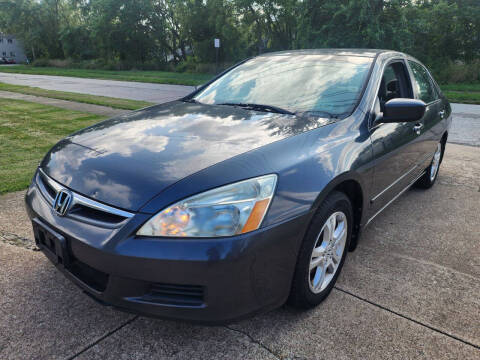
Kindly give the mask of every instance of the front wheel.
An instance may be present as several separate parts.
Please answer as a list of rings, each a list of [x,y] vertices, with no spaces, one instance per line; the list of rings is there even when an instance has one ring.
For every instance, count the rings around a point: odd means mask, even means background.
[[[314,216],[303,242],[300,250],[289,299],[289,304],[301,308],[311,308],[323,301],[331,291],[343,266],[350,241],[353,227],[353,214],[351,202],[345,194],[340,192],[332,192],[321,205]]]
[[[444,148],[442,142],[437,143],[437,148],[430,165],[426,170],[425,174],[417,181],[415,185],[421,188],[427,189],[433,186],[437,178],[440,165]]]

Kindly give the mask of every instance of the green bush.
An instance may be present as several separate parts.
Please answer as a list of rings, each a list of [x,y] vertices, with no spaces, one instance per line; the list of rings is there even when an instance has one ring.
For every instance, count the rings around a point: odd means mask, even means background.
[[[232,66],[234,64],[230,62],[223,62],[218,64],[218,70],[215,63],[205,63],[199,62],[197,58],[193,56],[191,56],[185,61],[180,62],[175,68],[175,72],[199,73],[206,74],[212,74],[219,73],[224,70]]]
[[[434,64],[432,67],[432,71],[437,81],[442,84],[463,83],[473,83],[480,82],[480,60],[477,60],[470,63],[465,64],[460,62],[449,62],[443,65],[438,65]]]
[[[36,59],[36,60],[32,62],[32,65],[36,67],[46,67],[50,66],[49,64],[50,60],[49,59],[41,58],[40,59]]]
[[[156,60],[150,60],[143,63],[137,63],[129,61],[113,60],[106,60],[101,58],[97,59],[82,60],[74,59],[51,59],[41,58],[34,61],[31,65],[38,67],[72,68],[94,70],[159,70],[174,71],[173,65],[172,65]]]
[[[175,71],[178,72],[195,72],[198,62],[197,58],[195,56],[191,56],[187,58],[187,60],[181,62],[175,66]]]
[[[67,68],[72,67],[72,60],[68,59],[51,59],[49,62],[49,66],[61,68]]]

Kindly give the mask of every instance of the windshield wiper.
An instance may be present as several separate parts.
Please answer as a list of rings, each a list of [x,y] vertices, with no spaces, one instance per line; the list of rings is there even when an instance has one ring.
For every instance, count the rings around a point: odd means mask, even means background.
[[[320,117],[325,117],[334,119],[338,119],[340,118],[339,114],[333,114],[326,111],[318,110],[309,110],[305,111],[300,111],[295,114],[300,115],[310,115]]]
[[[251,103],[222,103],[217,105],[237,106],[240,107],[247,109],[262,111],[276,113],[294,115],[294,113],[288,110],[277,107],[272,105],[268,105]]]
[[[198,103],[196,104],[201,103],[199,102],[193,98],[188,98],[190,99],[183,99],[182,101],[190,103]]]

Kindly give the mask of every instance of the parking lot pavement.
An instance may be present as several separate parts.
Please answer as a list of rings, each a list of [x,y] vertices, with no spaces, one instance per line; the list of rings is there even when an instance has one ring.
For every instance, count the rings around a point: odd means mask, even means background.
[[[435,359],[480,359],[480,156],[480,147],[448,144],[437,184],[428,191],[412,189],[397,200],[366,229],[357,250],[349,255],[336,287],[327,300],[315,309],[303,313],[286,307],[226,326],[211,327],[133,316],[98,304],[84,294],[58,272],[41,253],[0,242],[0,359],[57,358],[102,359],[188,358],[219,359],[239,358],[244,359],[327,358],[348,359],[420,358]],[[31,240],[30,225],[23,212],[21,192],[0,197],[0,233],[16,233]]]

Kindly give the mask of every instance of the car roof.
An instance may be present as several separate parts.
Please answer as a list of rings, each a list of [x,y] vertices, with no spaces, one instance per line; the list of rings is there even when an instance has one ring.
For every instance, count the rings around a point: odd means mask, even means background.
[[[380,49],[344,48],[325,48],[323,49],[313,49],[291,50],[267,53],[259,55],[259,57],[281,56],[310,55],[324,55],[347,56],[351,56],[366,57],[373,58],[380,54],[385,53],[391,53],[397,55],[406,55],[396,51]]]

